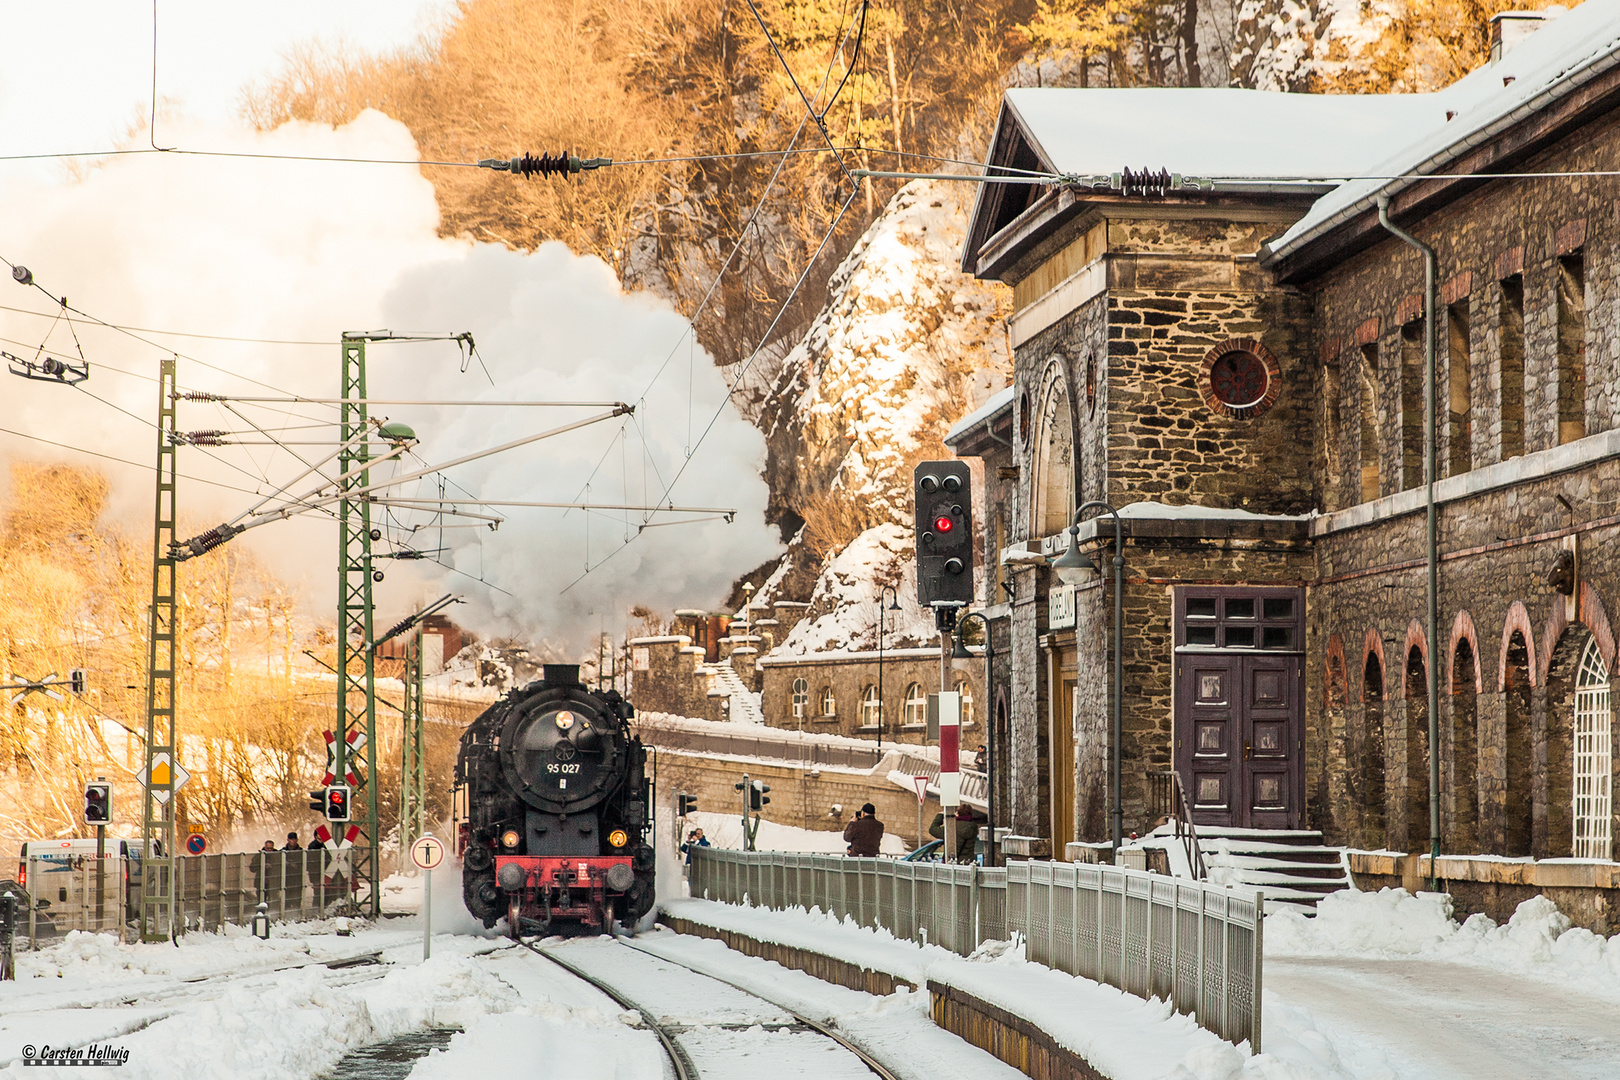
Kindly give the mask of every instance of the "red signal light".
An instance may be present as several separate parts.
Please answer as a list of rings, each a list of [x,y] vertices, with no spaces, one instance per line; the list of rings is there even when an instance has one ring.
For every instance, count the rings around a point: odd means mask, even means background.
[[[952,531],[954,527],[954,523],[950,517],[941,515],[937,517],[934,524],[937,531],[944,533]]]

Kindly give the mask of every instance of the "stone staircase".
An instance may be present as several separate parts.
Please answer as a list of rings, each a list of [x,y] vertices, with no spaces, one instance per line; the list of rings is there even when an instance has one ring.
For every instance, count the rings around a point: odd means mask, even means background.
[[[1269,913],[1286,908],[1313,915],[1318,901],[1327,894],[1353,887],[1344,849],[1325,846],[1320,830],[1261,830],[1199,826],[1196,833],[1206,872],[1206,880],[1214,884],[1250,886],[1261,891]],[[1150,835],[1150,840],[1177,847],[1172,825],[1161,826]],[[1183,874],[1186,858],[1171,858],[1172,873]]]
[[[759,696],[749,690],[729,663],[719,663],[710,667],[713,681],[710,686],[723,690],[731,701],[729,716],[732,721],[756,724],[765,724]]]

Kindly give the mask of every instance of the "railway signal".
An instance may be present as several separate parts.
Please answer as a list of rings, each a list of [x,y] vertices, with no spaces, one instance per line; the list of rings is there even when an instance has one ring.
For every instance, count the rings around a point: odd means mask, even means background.
[[[750,811],[761,811],[764,805],[769,804],[770,800],[765,794],[770,791],[770,787],[759,780],[753,780],[750,786],[749,793]]]
[[[348,822],[350,818],[350,797],[351,789],[346,785],[333,785],[325,788],[324,813],[328,821],[335,822]]]
[[[87,825],[106,825],[112,822],[111,784],[104,782],[92,782],[86,784],[84,792],[84,819]]]
[[[919,602],[925,606],[957,606],[969,604],[973,599],[973,568],[974,532],[970,469],[965,461],[925,461],[917,465],[914,472],[915,545],[917,564]]]
[[[769,801],[764,794],[771,789],[761,781],[751,780],[748,774],[744,774],[741,781],[733,785],[734,789],[741,793],[742,809],[742,821],[745,843],[745,850],[751,851],[756,850],[755,843],[760,821],[760,811]]]
[[[677,794],[677,815],[684,818],[697,810],[698,801],[696,796],[682,792]]]

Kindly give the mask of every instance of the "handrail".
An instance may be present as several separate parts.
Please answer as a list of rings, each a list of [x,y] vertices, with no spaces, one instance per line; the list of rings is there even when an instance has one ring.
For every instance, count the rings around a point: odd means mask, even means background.
[[[1207,880],[1207,871],[1191,810],[1179,772],[1172,769],[1152,775],[1149,779],[1158,779],[1163,787],[1163,794],[1158,789],[1160,784],[1150,785],[1154,790],[1155,810],[1163,810],[1173,827],[1174,837],[1182,846],[1194,880]]]

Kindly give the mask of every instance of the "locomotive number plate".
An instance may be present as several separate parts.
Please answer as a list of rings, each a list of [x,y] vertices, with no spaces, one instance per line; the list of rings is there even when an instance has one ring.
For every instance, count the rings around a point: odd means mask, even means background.
[[[576,774],[580,772],[582,766],[578,763],[564,764],[550,763],[546,766],[547,773],[558,774]]]

